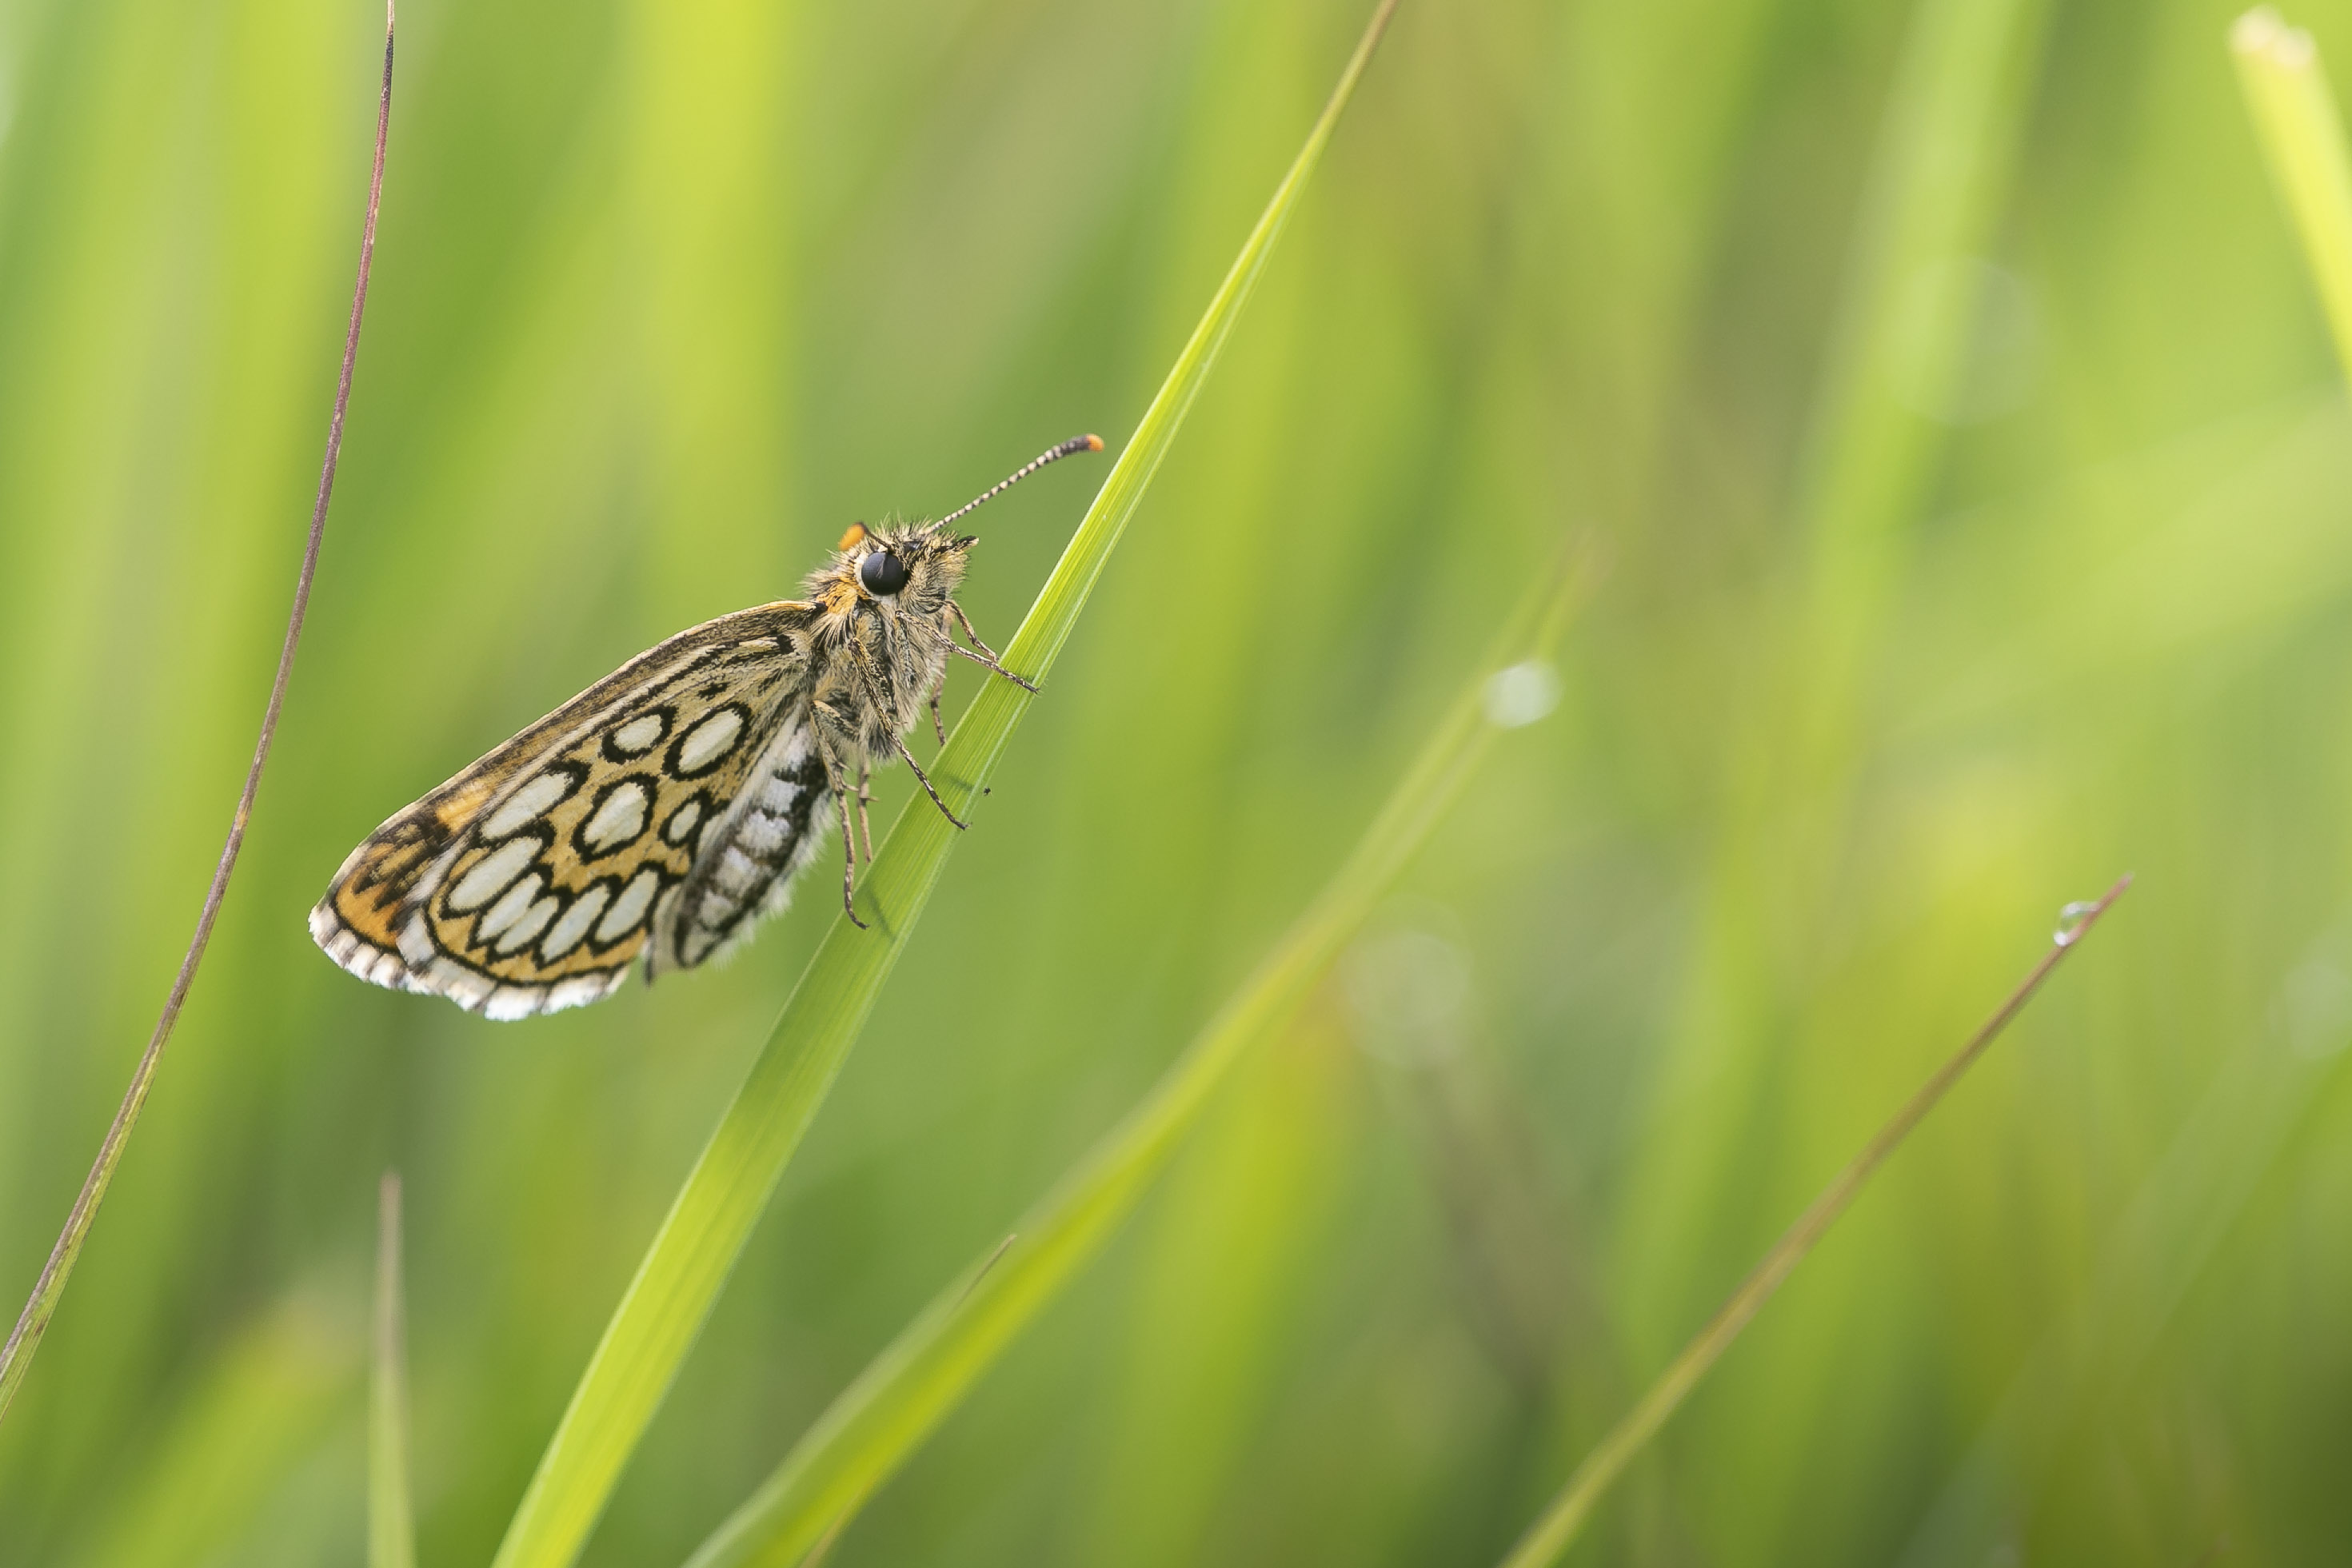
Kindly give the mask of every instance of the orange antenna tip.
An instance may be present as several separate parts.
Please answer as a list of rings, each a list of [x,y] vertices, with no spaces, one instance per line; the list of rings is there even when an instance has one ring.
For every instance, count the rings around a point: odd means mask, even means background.
[[[1084,438],[1088,451],[1098,452],[1104,450],[1104,443],[1098,435],[1089,434]]]

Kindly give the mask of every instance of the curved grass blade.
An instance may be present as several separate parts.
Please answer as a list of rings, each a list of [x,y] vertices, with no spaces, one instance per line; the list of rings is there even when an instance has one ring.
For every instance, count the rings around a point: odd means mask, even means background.
[[[1549,1568],[1571,1544],[1604,1493],[1855,1198],[1873,1175],[2020,1012],[2047,977],[2131,884],[2127,874],[2095,902],[2067,906],[2051,948],[1971,1038],[1895,1113],[1780,1238],[1701,1331],[1573,1472],[1565,1486],[1503,1560],[1500,1568]]]
[[[1564,564],[1513,621],[1495,658],[1457,698],[1340,869],[1254,975],[1170,1067],[1150,1094],[1017,1226],[1013,1239],[959,1275],[832,1405],[758,1491],[690,1558],[689,1568],[788,1568],[857,1509],[940,1422],[1010,1342],[1105,1244],[1248,1051],[1278,1031],[1467,784],[1497,728],[1528,720],[1497,695],[1514,690],[1512,676],[1547,658],[1583,591],[1589,573]]]
[[[58,1304],[158,1073],[162,1058],[203,959],[244,841],[283,706],[314,580],[340,455],[380,215],[394,59],[394,12],[389,0],[373,162],[354,293],[319,486],[280,653],[251,763],[189,946],[121,1102],[29,1299],[0,1352],[0,1418],[5,1418]]]
[[[636,1442],[660,1403],[788,1162],[846,1057],[938,879],[956,833],[927,800],[902,812],[859,893],[872,909],[869,932],[836,917],[665,1220],[601,1341],[494,1559],[494,1568],[561,1568],[577,1557]],[[1047,674],[1219,352],[1317,162],[1395,4],[1384,0],[1333,94],[1003,655],[1005,665],[1037,682]],[[1031,698],[1009,681],[984,685],[932,768],[932,780],[950,807],[968,820]]]

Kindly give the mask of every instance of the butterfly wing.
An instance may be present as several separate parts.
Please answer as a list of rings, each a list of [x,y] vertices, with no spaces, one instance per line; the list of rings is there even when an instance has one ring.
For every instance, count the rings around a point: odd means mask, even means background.
[[[740,790],[730,807],[703,833],[693,865],[676,897],[658,913],[647,961],[649,980],[672,967],[686,968],[730,953],[748,938],[757,923],[786,907],[793,879],[816,851],[823,809],[830,795],[828,776],[810,729],[804,703],[790,716],[762,758],[751,784]]]
[[[623,667],[389,820],[351,855],[310,917],[312,936],[337,963],[373,983],[446,996],[467,1009],[506,1019],[597,1000],[614,990],[658,930],[671,931],[691,874],[772,817],[758,805],[781,800],[780,775],[804,777],[805,758],[784,764],[797,737],[805,754],[808,606],[786,602],[737,612],[681,632]],[[794,801],[803,828],[815,801]],[[713,941],[682,962],[698,962],[719,945]]]

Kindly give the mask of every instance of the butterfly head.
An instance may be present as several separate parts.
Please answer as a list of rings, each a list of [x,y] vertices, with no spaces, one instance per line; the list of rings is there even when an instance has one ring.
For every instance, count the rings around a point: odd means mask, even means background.
[[[922,615],[936,615],[944,607],[965,574],[974,537],[956,535],[938,524],[866,526],[854,523],[837,546],[834,562],[823,575],[832,580],[822,597],[829,603],[865,603]]]
[[[933,618],[944,612],[964,575],[974,537],[954,534],[950,525],[1037,470],[1076,453],[1103,451],[1102,439],[1090,434],[1062,442],[964,506],[938,521],[911,525],[851,526],[836,547],[834,560],[809,580],[810,593],[837,626],[846,626],[866,607],[876,609],[886,626],[901,612]]]

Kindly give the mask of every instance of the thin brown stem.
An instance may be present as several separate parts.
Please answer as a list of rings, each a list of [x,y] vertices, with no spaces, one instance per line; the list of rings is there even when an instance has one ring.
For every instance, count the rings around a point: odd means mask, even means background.
[[[388,0],[382,82],[371,177],[355,290],[319,487],[281,652],[250,767],[192,939],[149,1041],[91,1167],[27,1303],[0,1353],[0,1419],[5,1417],[50,1321],[154,1080],[163,1051],[202,960],[243,842],[282,707],[316,570],[343,433],[380,211],[394,66],[394,13]]]
[[[1545,1568],[1565,1552],[1608,1488],[1661,1427],[1752,1318],[1847,1208],[1872,1175],[2012,1020],[2060,962],[2073,951],[2132,881],[2126,874],[2094,903],[2068,906],[2051,949],[1967,1042],[1889,1119],[1857,1155],[1834,1177],[1635,1406],[1581,1462],[1551,1503],[1503,1561],[1502,1568]]]

